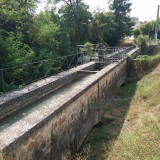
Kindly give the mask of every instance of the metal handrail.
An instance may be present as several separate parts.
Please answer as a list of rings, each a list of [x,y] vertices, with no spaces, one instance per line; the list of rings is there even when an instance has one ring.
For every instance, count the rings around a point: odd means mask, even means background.
[[[30,83],[40,80],[47,77],[67,70],[78,65],[80,65],[88,62],[89,61],[95,60],[95,62],[98,58],[98,61],[102,60],[107,57],[110,56],[112,57],[124,50],[128,48],[124,47],[105,47],[103,48],[99,48],[101,49],[94,48],[92,52],[93,52],[92,55],[88,54],[86,48],[80,52],[76,53],[78,54],[73,54],[60,57],[56,57],[33,62],[31,63],[27,63],[20,65],[0,69],[0,81],[1,79],[0,88],[0,92],[5,93],[10,91],[13,83],[13,88],[14,90],[16,86],[18,88]],[[36,74],[39,70],[42,66],[42,71],[44,71],[44,74],[40,73],[36,75]],[[21,82],[16,83],[17,77],[25,78],[27,79],[18,80]],[[44,69],[43,64],[44,66],[46,61],[48,66],[48,68]],[[6,76],[8,73],[11,74],[11,78]],[[55,65],[55,64],[59,62],[58,67],[57,69]],[[103,52],[103,55],[99,55],[99,52]],[[90,57],[89,60],[86,60],[85,56],[86,57]],[[56,70],[51,70],[51,68],[55,69]],[[34,70],[32,66],[32,64],[34,66]],[[11,73],[13,70],[13,76]],[[19,84],[18,85],[18,86],[15,85]]]

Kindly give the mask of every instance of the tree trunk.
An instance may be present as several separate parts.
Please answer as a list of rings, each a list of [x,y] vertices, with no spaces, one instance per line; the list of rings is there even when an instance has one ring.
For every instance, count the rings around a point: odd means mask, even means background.
[[[79,26],[78,22],[79,18],[79,0],[76,0],[76,14],[75,18],[76,24],[76,30],[75,28],[76,32],[76,42],[80,41],[79,34]]]

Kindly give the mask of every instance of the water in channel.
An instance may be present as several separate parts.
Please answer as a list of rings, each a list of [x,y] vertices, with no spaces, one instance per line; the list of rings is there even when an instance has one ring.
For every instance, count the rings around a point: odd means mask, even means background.
[[[82,82],[89,78],[89,77],[93,75],[86,75],[84,76],[83,76],[74,80],[68,84],[67,84],[64,86],[52,92],[52,93],[45,97],[32,104],[31,104],[23,109],[10,116],[5,119],[0,121],[0,132],[2,132],[2,131],[18,121],[25,117],[36,110],[40,109],[42,106],[46,106],[46,105],[50,104],[50,101],[54,101],[53,100],[58,98],[60,96],[65,92],[67,92],[75,86],[80,84]]]

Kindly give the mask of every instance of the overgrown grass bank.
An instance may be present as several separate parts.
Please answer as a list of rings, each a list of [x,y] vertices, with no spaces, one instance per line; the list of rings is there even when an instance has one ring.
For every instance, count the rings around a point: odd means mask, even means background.
[[[86,139],[82,147],[84,149],[89,149],[88,160],[160,160],[160,67],[159,60],[160,54],[158,53],[151,54],[147,53],[147,61],[149,58],[149,62],[155,65],[150,65],[144,69],[136,68],[138,72],[138,76],[135,75],[131,77],[132,81],[128,84],[120,89],[118,94],[111,106],[107,106],[105,110],[102,122],[96,126],[90,134]],[[137,64],[136,61],[140,61],[140,55],[134,63],[135,68]],[[141,66],[148,65],[145,63],[141,63]]]

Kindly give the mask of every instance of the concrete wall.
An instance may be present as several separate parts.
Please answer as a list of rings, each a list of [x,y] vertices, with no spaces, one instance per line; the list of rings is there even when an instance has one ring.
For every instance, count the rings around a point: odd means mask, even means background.
[[[88,79],[80,85],[73,88],[68,92],[63,94],[60,98],[55,101],[50,103],[50,105],[42,107],[41,109],[34,112],[29,115],[23,119],[0,133],[0,151],[4,157],[5,160],[45,160],[59,160],[63,159],[70,150],[70,148],[73,152],[79,148],[83,141],[94,125],[100,122],[102,113],[106,105],[110,103],[114,96],[116,95],[117,91],[122,84],[125,83],[125,79],[127,71],[127,62],[126,58],[125,58],[117,63],[114,63],[106,67]],[[136,51],[136,49],[132,54]]]
[[[81,75],[77,74],[77,71],[82,70],[94,70],[92,69],[96,68],[96,64],[94,62],[90,62],[90,63],[85,64],[69,70],[68,71],[60,72],[62,73],[55,75],[57,76],[52,76],[45,79],[40,80],[29,85],[6,94],[7,95],[0,96],[0,119],[2,119],[7,116],[21,109],[43,97],[47,95],[54,90],[64,85],[70,81],[74,79],[78,76],[80,76]],[[120,54],[125,53],[134,48],[132,47],[130,47],[126,49],[118,53],[119,54],[116,53],[117,57]]]
[[[134,49],[128,52],[128,55],[133,57],[134,58],[135,58],[140,54],[141,50],[140,48],[134,48]]]
[[[0,119],[2,119],[7,116],[8,116],[14,112],[21,109],[43,97],[47,95],[54,90],[64,85],[70,81],[73,80],[79,76],[81,76],[77,74],[77,71],[82,70],[93,70],[96,66],[94,62],[90,62],[90,63],[85,64],[69,70],[60,73],[55,76],[52,76],[45,79],[40,80],[22,88],[11,92],[3,96],[0,96]]]

